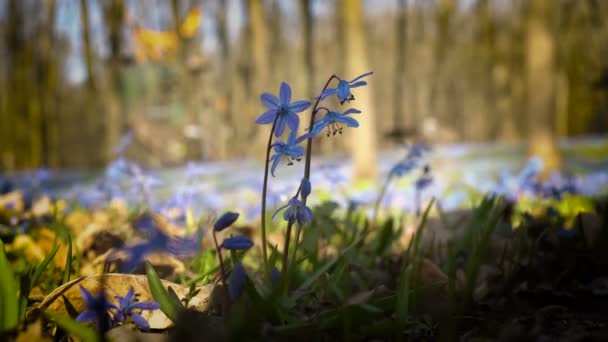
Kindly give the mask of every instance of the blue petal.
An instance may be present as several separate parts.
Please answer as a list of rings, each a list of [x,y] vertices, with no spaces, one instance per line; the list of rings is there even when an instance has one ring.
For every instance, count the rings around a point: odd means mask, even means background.
[[[324,91],[323,91],[319,97],[321,100],[329,96],[336,94],[337,90],[336,88],[329,88]]]
[[[77,316],[76,319],[79,322],[93,322],[97,321],[97,314],[93,311],[84,311]]]
[[[296,113],[292,112],[288,112],[288,113],[285,119],[286,119],[287,124],[291,130],[294,137],[297,133],[298,128],[299,124],[299,118]]]
[[[342,113],[342,117],[343,116],[351,114],[360,114],[361,112],[361,111],[354,108],[351,108],[347,110]]]
[[[244,236],[235,236],[233,237],[227,238],[223,241],[222,246],[222,248],[230,250],[245,250],[251,248],[254,244],[250,239]]]
[[[134,290],[133,286],[130,286],[129,290],[127,294],[124,298],[125,307],[127,306],[133,301],[134,297]],[[121,305],[122,307],[122,302]]]
[[[285,205],[281,207],[280,207],[273,213],[272,218],[273,219],[275,219],[276,216],[279,212],[288,207],[291,205],[291,201],[289,202]]]
[[[140,315],[134,312],[133,312],[129,315],[131,319],[141,330],[146,330],[146,331],[150,329],[150,327],[147,321]]]
[[[274,133],[276,137],[280,137],[283,133],[286,125],[286,123],[283,116],[279,116],[279,117],[276,124]]]
[[[345,81],[340,81],[339,85],[338,86],[337,95],[341,102],[347,100],[350,96],[350,88],[347,82]]]
[[[302,198],[305,199],[311,192],[311,184],[309,179],[307,178],[303,178],[301,182],[300,190],[301,192]]]
[[[244,268],[240,262],[235,262],[234,266],[230,275],[228,287],[229,296],[233,300],[237,299],[243,291],[246,285],[247,280],[247,276],[246,272]]]
[[[367,82],[363,81],[358,81],[360,82],[357,82],[350,84],[350,88],[354,88],[367,85]]]
[[[277,110],[269,110],[261,115],[256,119],[256,123],[259,124],[268,124],[272,123],[275,119],[277,114]]]
[[[299,100],[301,101],[296,101],[290,104],[288,109],[297,113],[301,112],[305,110],[311,105],[310,101],[304,100]]]
[[[129,309],[153,310],[159,309],[160,308],[160,304],[156,302],[137,302],[130,305]]]
[[[239,215],[239,213],[231,212],[225,212],[214,224],[214,230],[217,231],[221,231],[229,227],[238,219]]]
[[[288,106],[291,100],[291,90],[290,85],[283,81],[280,87],[280,104],[284,106]]]
[[[263,105],[270,109],[277,109],[280,105],[279,99],[274,95],[269,93],[263,93],[260,97],[261,101]]]
[[[359,125],[359,123],[355,119],[348,117],[343,117],[336,118],[336,122],[344,123],[345,124],[349,127],[358,127]]]
[[[95,299],[92,294],[81,285],[80,284],[79,289],[83,300],[87,306],[93,306],[96,301],[96,297]]]
[[[357,77],[349,82],[350,83],[356,82],[357,81],[362,78],[373,74],[373,72],[369,72],[365,73]]]
[[[270,158],[270,161],[272,161],[271,172],[271,174],[274,178],[275,176],[275,170],[279,163],[282,155],[276,154]]]

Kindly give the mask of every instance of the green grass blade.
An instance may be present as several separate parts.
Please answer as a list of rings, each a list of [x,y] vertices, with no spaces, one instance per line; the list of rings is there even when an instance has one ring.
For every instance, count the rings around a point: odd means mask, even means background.
[[[70,334],[77,337],[83,341],[88,342],[95,342],[99,341],[99,335],[91,328],[69,317],[56,315],[44,311],[44,316],[49,320]]]
[[[183,309],[183,305],[171,295],[169,293],[162,284],[161,280],[151,264],[146,261],[146,274],[150,291],[154,300],[160,304],[160,308],[173,322],[177,322],[179,312]]]
[[[40,277],[46,268],[53,259],[55,256],[59,248],[59,246],[57,242],[57,239],[55,239],[52,250],[42,262],[41,264],[37,266],[33,275],[31,279],[30,286],[30,290],[37,284]],[[26,294],[24,295],[28,295],[30,294]]]
[[[11,330],[16,328],[18,324],[19,305],[17,296],[18,290],[18,285],[7,258],[4,251],[4,245],[0,239],[0,332]]]
[[[72,241],[71,236],[72,235],[68,234],[68,247],[66,260],[65,267],[62,284],[68,283],[70,279],[72,260]]]

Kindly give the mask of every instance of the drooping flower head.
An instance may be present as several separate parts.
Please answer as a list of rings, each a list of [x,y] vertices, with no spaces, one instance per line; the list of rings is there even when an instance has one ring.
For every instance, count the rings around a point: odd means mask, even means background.
[[[313,127],[311,134],[313,136],[317,134],[326,127],[327,129],[327,136],[335,135],[337,133],[342,134],[343,128],[340,124],[344,124],[349,127],[358,127],[359,125],[358,121],[347,115],[354,114],[358,114],[362,112],[358,110],[352,108],[347,110],[342,113],[331,111],[327,112],[322,119],[316,122]]]
[[[283,214],[284,221],[300,224],[308,224],[312,222],[314,216],[312,210],[302,203],[297,197],[293,197],[285,206],[281,207],[273,214],[273,219],[281,210],[286,209]]]
[[[336,94],[341,104],[354,100],[354,96],[351,92],[351,89],[362,86],[367,85],[367,82],[361,80],[361,79],[374,73],[372,72],[368,72],[357,77],[350,81],[340,80],[336,88],[329,88],[324,91],[321,95],[321,99],[322,98]]]
[[[304,135],[296,139],[294,134],[290,134],[288,138],[287,142],[279,141],[275,142],[272,146],[275,152],[269,159],[269,162],[272,162],[271,171],[273,178],[275,170],[279,163],[283,159],[288,159],[288,165],[293,165],[293,160],[300,161],[305,151],[303,146],[298,145],[309,136],[308,135]]]
[[[119,306],[114,316],[114,324],[126,322],[129,319],[142,330],[149,330],[150,327],[147,321],[140,315],[139,310],[156,310],[160,308],[160,304],[156,302],[137,302],[135,297],[133,285],[131,286],[126,296],[123,297],[119,296],[114,297],[119,301]]]
[[[263,93],[261,96],[261,102],[269,109],[255,120],[257,124],[272,124],[276,119],[276,123],[274,131],[275,136],[279,137],[283,134],[286,124],[291,130],[292,134],[296,134],[299,124],[299,118],[297,114],[307,109],[310,105],[310,101],[302,100],[291,102],[291,88],[286,82],[282,82],[279,92],[279,98],[272,94],[268,93]]]
[[[232,300],[236,300],[242,293],[245,288],[247,281],[247,274],[241,262],[236,261],[234,265],[230,275],[228,286],[228,291],[229,295]]]
[[[245,236],[235,236],[227,238],[222,242],[221,248],[231,250],[246,250],[252,247],[253,247],[254,244],[252,240]]]

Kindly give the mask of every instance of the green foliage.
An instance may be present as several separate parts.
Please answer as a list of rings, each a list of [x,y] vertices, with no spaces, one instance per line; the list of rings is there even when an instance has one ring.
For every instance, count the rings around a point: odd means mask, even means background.
[[[46,312],[45,311],[44,315],[47,319],[58,326],[63,329],[70,334],[77,337],[85,342],[98,342],[102,340],[98,334],[91,328],[69,317],[56,315]]]
[[[16,328],[19,322],[19,304],[18,295],[19,283],[12,270],[4,250],[4,244],[0,239],[0,320],[0,333],[12,330]]]
[[[177,322],[180,311],[184,310],[184,306],[178,298],[165,289],[158,275],[151,264],[146,261],[146,274],[150,291],[154,300],[160,304],[160,308],[173,322]]]

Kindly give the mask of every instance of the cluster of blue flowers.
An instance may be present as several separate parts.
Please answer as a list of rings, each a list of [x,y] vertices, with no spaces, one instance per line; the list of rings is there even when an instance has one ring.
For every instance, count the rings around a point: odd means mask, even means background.
[[[130,287],[128,292],[124,297],[118,296],[115,297],[120,306],[117,306],[106,298],[105,291],[101,290],[95,295],[91,293],[85,288],[80,286],[80,292],[87,309],[77,316],[76,320],[80,322],[95,322],[97,331],[104,332],[111,328],[131,321],[142,330],[149,330],[150,327],[147,321],[141,316],[140,311],[144,310],[148,310],[152,311],[160,308],[160,304],[156,302],[137,302],[133,286]]]
[[[351,127],[359,127],[358,121],[349,115],[362,113],[353,107],[342,112],[333,111],[325,107],[318,106],[320,102],[332,95],[336,95],[341,105],[354,100],[354,96],[351,92],[352,88],[363,86],[368,84],[360,79],[373,74],[369,71],[348,82],[333,75],[330,79],[334,78],[338,79],[338,84],[335,88],[327,87],[322,91],[316,102],[312,113],[313,117],[322,109],[325,113],[321,119],[314,121],[307,134],[297,137],[300,120],[298,114],[311,107],[311,101],[303,100],[291,101],[292,95],[291,87],[285,81],[281,85],[279,91],[279,97],[269,93],[262,93],[261,102],[269,110],[257,117],[256,124],[273,124],[272,133],[276,137],[281,137],[287,126],[290,131],[285,141],[277,141],[270,145],[274,151],[268,162],[272,163],[270,171],[273,177],[277,167],[282,160],[287,160],[288,165],[292,165],[294,160],[299,162],[303,157],[306,149],[300,144],[307,139],[311,139],[324,129],[327,129],[327,137],[343,131],[342,124]],[[312,219],[312,212],[299,200],[298,196],[294,196],[287,205],[283,206],[279,210],[287,208],[284,215],[285,220],[301,223],[309,223]],[[310,183],[307,179],[301,182],[310,188]],[[305,189],[299,189],[303,197],[307,196]]]

